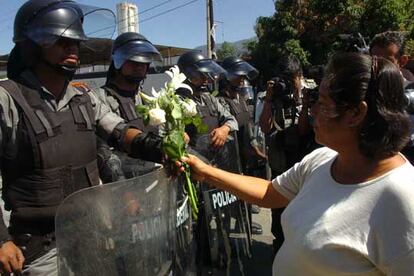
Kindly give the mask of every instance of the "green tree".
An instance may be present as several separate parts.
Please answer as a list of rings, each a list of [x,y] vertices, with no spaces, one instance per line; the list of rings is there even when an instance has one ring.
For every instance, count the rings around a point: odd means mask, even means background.
[[[346,43],[340,38],[342,34],[350,34],[355,35],[359,33],[364,37],[372,38],[374,34],[389,30],[401,30],[411,34],[414,39],[414,6],[411,0],[277,0],[275,4],[275,14],[270,17],[258,17],[255,29],[258,40],[249,43],[248,47],[254,64],[261,72],[264,79],[269,78],[276,62],[282,55],[293,54],[299,58],[303,65],[314,64],[325,64],[330,54],[344,47]]]
[[[217,57],[220,60],[222,60],[227,57],[232,56],[236,56],[237,54],[237,49],[230,43],[225,41],[225,42],[222,43],[220,48],[216,51]]]

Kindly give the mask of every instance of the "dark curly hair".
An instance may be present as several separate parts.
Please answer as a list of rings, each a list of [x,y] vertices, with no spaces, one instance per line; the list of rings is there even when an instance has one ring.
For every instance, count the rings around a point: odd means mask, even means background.
[[[326,69],[326,75],[331,76],[329,85],[330,91],[330,95],[338,107],[343,107],[350,108],[355,107],[362,101],[366,101],[368,108],[367,114],[359,133],[359,148],[364,155],[370,158],[379,159],[391,156],[397,153],[406,145],[409,140],[411,124],[407,112],[405,111],[406,103],[404,92],[403,79],[398,68],[388,60],[357,53],[340,53],[332,58]],[[341,108],[337,108],[339,114]]]
[[[376,34],[370,43],[370,51],[373,47],[377,46],[382,48],[387,47],[392,44],[394,44],[399,48],[398,53],[400,56],[404,54],[405,50],[405,36],[403,32],[395,31],[387,31],[382,33]]]

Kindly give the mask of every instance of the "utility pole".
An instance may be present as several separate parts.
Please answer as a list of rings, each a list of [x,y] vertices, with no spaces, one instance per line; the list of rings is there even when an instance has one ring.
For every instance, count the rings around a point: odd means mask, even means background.
[[[212,33],[214,26],[213,6],[213,0],[206,0],[207,20],[207,56],[208,58],[212,58],[213,52],[214,46],[215,48],[215,42]]]

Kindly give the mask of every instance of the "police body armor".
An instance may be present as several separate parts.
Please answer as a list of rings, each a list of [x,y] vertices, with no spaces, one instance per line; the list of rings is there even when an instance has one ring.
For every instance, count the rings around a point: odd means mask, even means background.
[[[77,190],[99,184],[99,179],[96,158],[95,118],[91,102],[87,93],[72,98],[69,104],[70,109],[63,112],[56,112],[50,109],[41,98],[40,92],[9,80],[0,84],[7,90],[14,100],[19,111],[20,121],[17,132],[17,155],[13,160],[2,156],[3,197],[5,201],[5,208],[12,211],[9,231],[14,235],[29,233],[35,235],[43,235],[54,231],[54,218],[57,206],[61,203],[63,199]]]
[[[213,96],[208,92],[203,92],[198,96],[188,96],[197,103],[196,107],[198,112],[202,120],[202,121],[208,128],[207,133],[211,133],[214,129],[220,126],[218,109],[217,105],[213,102],[212,98]],[[196,149],[199,153],[206,157],[207,157],[208,153],[197,147],[197,139],[202,135],[197,133],[197,129],[191,125],[186,127],[186,131],[190,138],[190,145]]]
[[[223,97],[223,98],[229,106],[231,114],[235,117],[238,123],[240,129],[247,126],[247,125],[252,119],[252,113],[247,104],[244,100],[240,99],[238,101],[227,97]]]
[[[161,276],[172,275],[175,250],[176,204],[176,197],[175,190],[177,186],[167,175],[163,167],[145,175],[108,184],[84,189],[66,198],[57,211],[56,220],[56,244],[58,252],[58,268],[60,276],[72,275],[133,276],[137,275],[144,276]]]
[[[156,168],[156,163],[130,157],[126,153],[111,149],[111,147],[104,141],[98,137],[98,151],[99,157],[98,162],[100,170],[100,174],[101,178],[104,183],[114,182],[126,178],[130,178],[150,172]],[[112,96],[117,101],[118,105],[114,106],[110,104],[111,110],[117,114],[119,110],[120,115],[125,121],[129,125],[145,132],[156,132],[158,131],[156,127],[149,126],[145,126],[143,119],[136,113],[134,100],[129,96],[123,96],[121,92],[114,90],[116,89],[107,85],[102,87],[107,95]]]
[[[241,99],[232,99],[227,97],[223,97],[223,100],[228,104],[230,113],[236,118],[239,128],[237,132],[237,142],[239,150],[238,156],[240,157],[241,172],[245,172],[246,161],[248,157],[248,152],[250,140],[246,139],[246,136],[248,136],[248,128],[252,126],[250,124],[253,120],[253,111],[247,104],[245,100]]]
[[[129,124],[141,130],[144,130],[145,126],[145,125],[142,118],[138,116],[135,110],[135,104],[132,98],[127,96],[123,96],[113,88],[109,87],[107,85],[103,87],[102,87],[108,95],[110,95],[116,99],[119,105],[119,109],[121,117]]]

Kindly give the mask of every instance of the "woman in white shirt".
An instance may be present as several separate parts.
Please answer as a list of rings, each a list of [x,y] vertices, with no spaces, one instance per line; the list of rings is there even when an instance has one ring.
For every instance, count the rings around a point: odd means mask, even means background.
[[[287,207],[282,216],[282,225],[286,239],[273,264],[273,274],[285,276],[294,275],[414,275],[414,169],[400,152],[409,139],[410,122],[406,113],[403,83],[399,69],[385,59],[354,53],[335,55],[327,67],[326,75],[320,87],[319,101],[312,107],[316,140],[325,147],[314,151],[290,169],[270,182],[262,179],[232,174],[205,164],[194,156],[182,159],[192,167],[194,177],[231,192],[243,200],[269,208]]]

